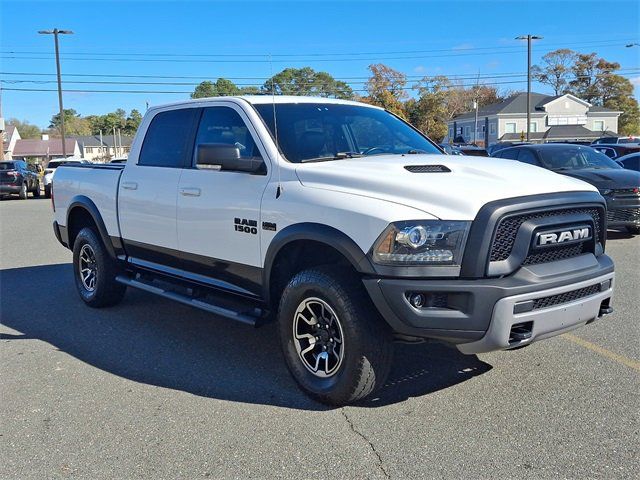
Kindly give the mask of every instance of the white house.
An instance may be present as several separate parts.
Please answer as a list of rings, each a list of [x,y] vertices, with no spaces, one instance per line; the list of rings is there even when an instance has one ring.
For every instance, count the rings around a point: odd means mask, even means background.
[[[555,96],[531,93],[530,128],[530,141],[537,143],[553,141],[591,141],[604,135],[615,135],[618,130],[618,117],[622,112],[593,105],[570,94]],[[479,108],[478,114],[477,131],[475,137],[476,143],[490,145],[500,141],[519,141],[526,133],[526,117],[527,93],[520,93],[500,102]],[[467,142],[474,142],[475,111],[470,111],[455,117],[448,122],[448,134],[444,142],[462,137]]]
[[[5,130],[2,132],[3,154],[3,160],[11,160],[13,157],[13,152],[15,148],[16,142],[21,139],[20,135],[17,128],[12,125],[7,125]]]

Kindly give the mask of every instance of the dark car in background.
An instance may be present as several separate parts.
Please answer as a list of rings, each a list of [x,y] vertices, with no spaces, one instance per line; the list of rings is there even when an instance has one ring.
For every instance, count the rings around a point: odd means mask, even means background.
[[[488,153],[491,157],[496,155],[494,154],[503,149],[513,147],[513,146],[530,145],[530,142],[511,142],[507,141],[505,142],[501,142],[490,145],[488,149]]]
[[[24,160],[13,160],[11,161],[0,161],[0,197],[6,195],[14,194],[18,195],[20,199],[26,199],[30,191],[36,198],[40,196],[40,183],[38,174],[34,168],[30,168]]]
[[[500,158],[514,160],[548,169],[558,173],[576,178],[587,182],[595,186],[606,200],[607,204],[607,218],[609,227],[620,228],[624,227],[633,234],[640,234],[640,172],[624,169],[620,165],[603,154],[590,147],[567,144],[543,144],[513,147],[499,151],[494,156]]]
[[[625,155],[616,159],[616,162],[622,166],[623,168],[636,171],[640,171],[640,152],[636,153],[633,153]]]

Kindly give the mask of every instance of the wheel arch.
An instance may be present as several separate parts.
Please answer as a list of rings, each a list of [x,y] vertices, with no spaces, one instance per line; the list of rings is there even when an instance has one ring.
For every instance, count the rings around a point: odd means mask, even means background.
[[[305,248],[313,247],[321,250],[323,261],[313,263],[314,260],[304,259],[312,265],[339,263],[350,266],[357,272],[363,274],[375,274],[374,269],[367,255],[349,236],[333,227],[316,223],[298,223],[287,227],[278,232],[271,242],[265,256],[263,272],[263,294],[266,302],[270,304],[274,294],[283,286],[277,284],[276,279],[283,270],[295,273],[295,265],[287,265],[292,268],[283,267],[284,260],[289,259],[291,253],[297,255]],[[298,258],[289,263],[299,265]]]
[[[95,203],[89,198],[83,195],[77,195],[71,199],[67,211],[67,219],[66,223],[69,241],[69,246],[72,250],[75,239],[80,230],[85,226],[95,226],[98,233],[108,253],[112,258],[116,258],[116,253],[101,215]]]

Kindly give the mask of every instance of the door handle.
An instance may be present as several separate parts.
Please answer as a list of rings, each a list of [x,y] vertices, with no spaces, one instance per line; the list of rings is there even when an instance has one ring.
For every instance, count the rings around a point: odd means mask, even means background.
[[[122,188],[124,189],[133,190],[137,190],[138,186],[139,185],[135,182],[123,182],[122,184]]]
[[[201,195],[201,191],[200,188],[180,188],[179,192],[180,191],[181,195],[186,196],[190,196],[197,197]]]

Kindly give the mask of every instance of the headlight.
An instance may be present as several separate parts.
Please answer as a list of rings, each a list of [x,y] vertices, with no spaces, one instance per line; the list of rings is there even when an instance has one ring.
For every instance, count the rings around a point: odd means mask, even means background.
[[[423,220],[398,222],[389,225],[375,243],[373,250],[373,259],[377,264],[398,265],[460,265],[468,232],[472,222],[457,221]]]

